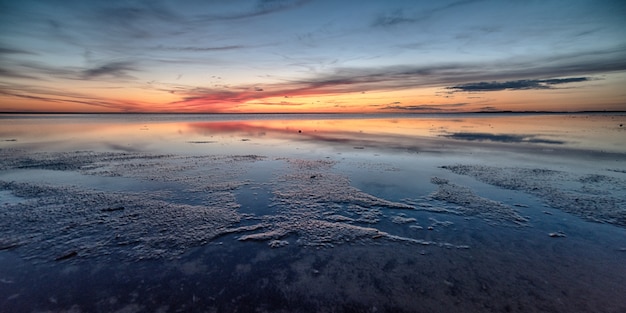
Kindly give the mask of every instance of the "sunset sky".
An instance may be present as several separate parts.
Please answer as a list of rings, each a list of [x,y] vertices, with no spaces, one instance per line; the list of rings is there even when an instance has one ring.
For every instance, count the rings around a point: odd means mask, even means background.
[[[177,1],[0,0],[0,112],[363,112],[380,113],[403,112],[464,112],[501,110],[536,111],[626,110],[626,0],[566,1],[415,1],[321,1],[292,0],[219,1],[215,0]]]

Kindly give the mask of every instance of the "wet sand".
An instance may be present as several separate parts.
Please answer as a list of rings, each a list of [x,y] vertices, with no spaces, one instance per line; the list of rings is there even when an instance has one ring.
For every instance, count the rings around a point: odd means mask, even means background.
[[[569,150],[554,143],[525,143],[520,149],[498,143],[476,144],[442,139],[440,151],[399,151],[397,147],[339,145],[290,143],[290,153],[272,151],[273,143],[245,133],[226,140],[234,145],[229,152],[245,151],[249,153],[217,153],[212,146],[222,144],[224,139],[198,140],[185,139],[176,145],[207,146],[205,153],[182,153],[172,148],[164,153],[82,149],[59,151],[20,146],[24,138],[3,142],[0,155],[0,311],[15,312],[252,312],[622,312],[626,310],[626,222],[626,166],[615,153],[590,150],[585,154],[567,155]],[[554,145],[548,152],[543,145]]]

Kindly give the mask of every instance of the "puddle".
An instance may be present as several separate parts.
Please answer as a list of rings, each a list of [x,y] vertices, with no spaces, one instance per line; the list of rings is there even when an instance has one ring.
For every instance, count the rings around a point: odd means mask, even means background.
[[[0,190],[0,205],[11,204],[16,204],[21,202],[26,201],[26,199],[21,197],[15,196],[11,191],[7,190]]]
[[[234,193],[237,203],[240,205],[239,212],[244,213],[253,214],[257,216],[268,215],[276,214],[276,208],[272,206],[270,200],[271,196],[271,192],[264,188],[250,184],[239,187]]]

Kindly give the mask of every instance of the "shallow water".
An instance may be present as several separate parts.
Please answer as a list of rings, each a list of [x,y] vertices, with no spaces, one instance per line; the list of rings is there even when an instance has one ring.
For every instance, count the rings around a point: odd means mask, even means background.
[[[254,311],[263,312],[414,312],[418,311],[511,312],[623,312],[626,308],[626,198],[626,167],[625,114],[347,115],[6,115],[0,115],[0,310],[20,312],[53,311],[96,312]]]

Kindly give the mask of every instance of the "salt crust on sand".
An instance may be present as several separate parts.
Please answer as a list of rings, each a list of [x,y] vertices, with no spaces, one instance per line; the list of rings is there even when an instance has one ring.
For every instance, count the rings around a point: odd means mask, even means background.
[[[64,186],[58,187],[19,183],[0,182],[0,188],[11,190],[18,195],[30,199],[25,202],[2,207],[0,211],[2,232],[2,237],[20,246],[20,254],[28,258],[54,259],[73,251],[84,257],[112,255],[138,259],[178,255],[188,247],[204,243],[224,233],[229,226],[239,222],[240,218],[236,211],[237,205],[227,197],[221,199],[222,207],[198,206],[171,203],[147,198],[141,194],[90,191]]]
[[[334,162],[322,160],[301,160],[285,159],[289,166],[290,171],[277,179],[272,203],[276,207],[277,215],[263,216],[263,224],[267,226],[260,232],[241,236],[238,240],[275,240],[289,236],[295,235],[299,244],[309,246],[323,246],[330,247],[336,244],[351,242],[359,242],[364,243],[382,239],[427,245],[432,244],[449,247],[455,247],[451,244],[433,242],[410,238],[396,236],[365,225],[378,223],[384,211],[393,209],[410,210],[415,208],[406,204],[389,201],[375,197],[351,186],[347,177],[330,172]],[[350,224],[354,222],[361,225]]]
[[[384,200],[363,192],[351,186],[347,177],[332,172],[335,162],[324,160],[306,160],[278,159],[287,163],[286,171],[280,171],[268,185],[271,190],[270,206],[275,209],[275,214],[259,216],[240,212],[234,191],[252,182],[238,179],[249,167],[265,158],[253,155],[233,156],[195,156],[153,155],[138,153],[103,153],[87,151],[55,153],[29,153],[18,150],[0,149],[0,170],[40,169],[76,172],[87,176],[109,177],[163,184],[163,189],[144,191],[102,191],[74,185],[0,181],[0,190],[5,190],[25,200],[0,206],[0,249],[13,249],[22,257],[42,261],[66,259],[104,258],[133,260],[151,258],[174,258],[194,246],[205,244],[225,235],[236,233],[240,241],[256,240],[267,241],[269,246],[277,248],[287,246],[292,237],[298,245],[329,247],[347,242],[365,244],[383,240],[455,248],[467,248],[467,246],[397,236],[374,228],[386,210],[412,210],[415,206]]]
[[[471,189],[437,177],[429,178],[439,188],[429,196],[400,203],[379,198],[351,186],[348,178],[334,171],[335,161],[321,160],[275,159],[287,166],[276,169],[274,176],[263,186],[270,191],[269,206],[274,213],[259,216],[241,212],[235,196],[237,189],[256,182],[240,179],[254,164],[267,158],[254,155],[228,156],[196,156],[154,155],[139,153],[106,153],[87,151],[56,153],[28,153],[20,150],[0,149],[0,170],[40,169],[75,172],[86,176],[122,178],[164,185],[162,189],[144,191],[106,191],[71,185],[0,181],[0,188],[23,200],[7,202],[0,207],[0,249],[13,249],[26,258],[41,260],[68,258],[104,257],[133,259],[154,258],[172,258],[184,252],[190,247],[205,244],[225,235],[234,234],[239,241],[266,241],[269,247],[279,248],[294,243],[305,246],[328,247],[345,243],[371,244],[383,240],[457,248],[468,246],[397,236],[376,227],[385,216],[400,227],[422,230],[415,218],[402,213],[416,210],[477,217],[496,225],[526,225],[528,220],[511,206],[476,195]],[[442,167],[455,173],[474,177],[481,181],[502,188],[523,191],[540,197],[553,207],[595,221],[625,226],[625,180],[598,174],[583,175],[543,169],[512,168],[472,165],[453,165]]]
[[[506,189],[523,191],[541,198],[552,207],[573,214],[590,221],[613,224],[624,227],[626,223],[626,180],[612,176],[597,174],[581,174],[538,168],[501,167],[478,165],[452,165],[442,167],[457,174],[466,175],[473,177],[482,182]]]
[[[519,215],[520,214],[510,206],[498,202],[475,195],[469,188],[454,184],[445,179],[434,177],[430,181],[439,186],[438,190],[430,196],[434,199],[444,201],[459,205],[456,209],[448,211],[451,213],[468,216],[477,215],[491,222],[512,222],[523,226],[529,220]]]

